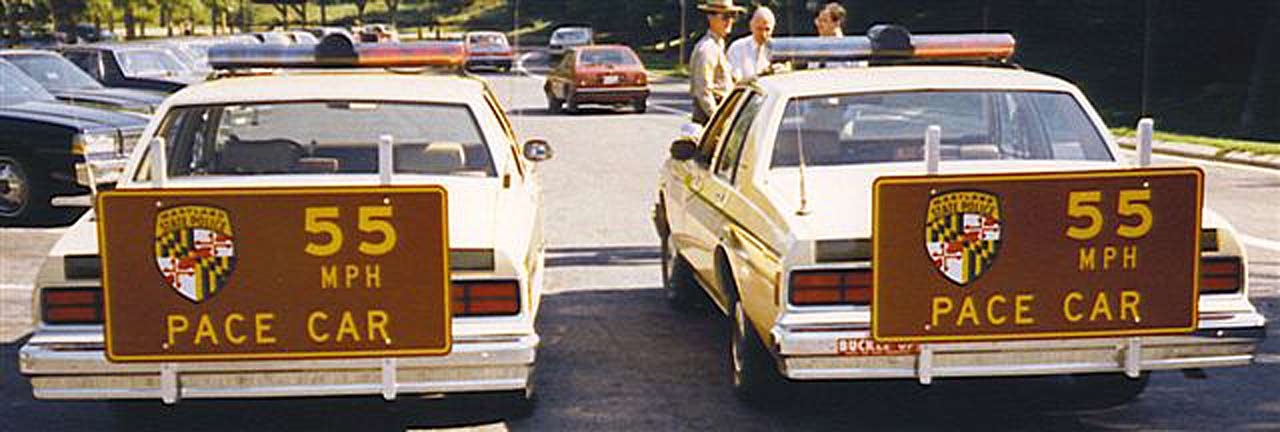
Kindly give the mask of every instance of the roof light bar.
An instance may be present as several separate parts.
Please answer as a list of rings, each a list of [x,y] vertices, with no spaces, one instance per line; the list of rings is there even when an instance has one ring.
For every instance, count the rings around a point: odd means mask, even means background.
[[[216,69],[270,68],[345,68],[368,67],[457,67],[465,63],[466,49],[461,42],[442,41],[410,43],[381,43],[357,44],[347,34],[335,33],[326,36],[317,44],[292,45],[270,44],[225,44],[212,46],[209,51],[209,65]]]
[[[900,26],[878,25],[871,28],[866,36],[859,36],[835,38],[811,37],[780,37],[770,40],[769,49],[771,61],[804,60],[874,60],[878,59],[895,60],[1006,60],[1014,54],[1016,42],[1012,35],[1005,33],[926,35],[912,35]]]

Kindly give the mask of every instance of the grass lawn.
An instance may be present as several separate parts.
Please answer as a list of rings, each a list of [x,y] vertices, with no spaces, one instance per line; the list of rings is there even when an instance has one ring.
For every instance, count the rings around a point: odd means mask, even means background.
[[[1232,152],[1246,152],[1261,155],[1280,155],[1280,142],[1273,142],[1251,141],[1178,134],[1159,132],[1154,132],[1154,140],[1204,145],[1219,148],[1219,155]],[[1113,135],[1127,137],[1136,136],[1136,131],[1131,128],[1112,128]]]

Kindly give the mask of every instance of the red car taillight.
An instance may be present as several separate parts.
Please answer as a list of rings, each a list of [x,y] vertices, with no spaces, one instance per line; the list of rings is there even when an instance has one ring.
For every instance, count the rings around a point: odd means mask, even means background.
[[[791,274],[789,290],[789,301],[792,305],[803,306],[834,305],[868,305],[872,298],[872,269],[855,269],[846,270],[797,271]]]
[[[50,324],[99,324],[103,322],[102,292],[100,288],[95,287],[91,288],[46,288],[41,291],[41,317],[44,322]]]
[[[515,315],[519,313],[521,305],[519,284],[515,281],[452,281],[451,286],[453,316],[488,316]]]
[[[1202,257],[1200,267],[1200,294],[1222,294],[1239,292],[1243,287],[1243,265],[1240,257],[1235,256],[1227,257]]]

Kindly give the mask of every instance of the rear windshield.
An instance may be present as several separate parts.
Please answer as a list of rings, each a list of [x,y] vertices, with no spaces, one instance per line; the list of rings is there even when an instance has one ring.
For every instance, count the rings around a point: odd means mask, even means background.
[[[394,171],[398,173],[493,177],[495,172],[488,149],[470,109],[466,105],[335,101],[204,106],[175,108],[165,117],[157,136],[166,139],[169,177],[225,175],[336,174],[366,174],[378,172],[378,144],[381,136],[389,136],[393,142]],[[141,180],[147,172],[140,172]]]
[[[507,40],[503,35],[497,34],[481,34],[477,35],[473,34],[468,36],[468,42],[472,44],[484,44],[503,45],[507,45]]]
[[[44,54],[17,54],[4,57],[47,89],[58,90],[87,89],[95,89],[102,88],[101,84],[75,65],[61,56]]]
[[[941,160],[1047,160],[1112,161],[1113,157],[1099,132],[1072,95],[1058,92],[1006,91],[923,91],[800,98],[789,102],[776,138],[772,167],[798,166],[802,152],[806,165],[839,165],[922,160],[925,130],[932,125],[941,127]]]
[[[0,60],[0,106],[35,101],[51,101],[55,98],[42,88],[40,84],[28,77],[17,67],[6,61]]]
[[[584,65],[634,65],[638,62],[631,53],[620,50],[600,50],[583,50],[579,56],[579,64]]]
[[[123,71],[126,76],[147,77],[180,75],[191,72],[188,67],[170,53],[159,49],[150,49],[146,50],[137,50],[117,51],[116,55]]]

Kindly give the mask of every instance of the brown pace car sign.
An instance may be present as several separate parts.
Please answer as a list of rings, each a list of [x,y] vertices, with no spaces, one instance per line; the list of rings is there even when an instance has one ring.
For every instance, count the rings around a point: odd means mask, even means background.
[[[873,338],[885,342],[939,342],[1169,334],[1193,331],[1197,324],[1199,238],[1204,174],[1197,168],[1162,168],[1102,171],[884,177],[874,183],[874,267]]]
[[[105,329],[108,359],[118,362],[417,356],[447,354],[451,349],[449,297],[447,197],[443,187],[411,187],[222,189],[212,190],[115,190],[98,196],[97,211],[106,310]]]

